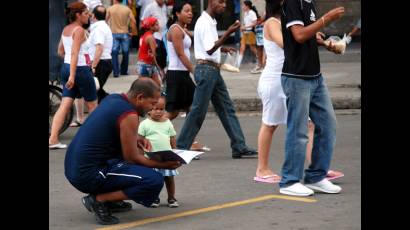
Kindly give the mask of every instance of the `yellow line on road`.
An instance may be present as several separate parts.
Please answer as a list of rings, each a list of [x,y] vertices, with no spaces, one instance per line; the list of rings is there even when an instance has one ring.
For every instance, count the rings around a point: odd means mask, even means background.
[[[149,218],[141,220],[113,226],[95,229],[98,230],[117,230],[140,226],[145,224],[163,221],[175,219],[187,216],[195,215],[207,212],[209,212],[221,209],[244,205],[271,199],[281,199],[295,201],[307,202],[310,203],[315,202],[318,200],[298,197],[287,196],[281,195],[267,195],[263,196],[245,200],[227,203],[194,210],[177,213],[160,217]]]

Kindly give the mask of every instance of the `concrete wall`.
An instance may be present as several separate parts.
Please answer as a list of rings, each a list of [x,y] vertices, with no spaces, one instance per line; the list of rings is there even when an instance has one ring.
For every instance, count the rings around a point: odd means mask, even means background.
[[[323,29],[323,32],[328,35],[343,35],[343,33],[348,33],[353,27],[357,22],[357,21],[361,16],[361,0],[316,0],[316,5],[318,13],[318,16],[322,16],[324,14],[328,11],[336,7],[341,6],[345,6],[345,12],[344,16],[340,20],[327,25],[327,27]],[[260,13],[264,12],[265,6],[265,0],[251,0],[257,8]]]

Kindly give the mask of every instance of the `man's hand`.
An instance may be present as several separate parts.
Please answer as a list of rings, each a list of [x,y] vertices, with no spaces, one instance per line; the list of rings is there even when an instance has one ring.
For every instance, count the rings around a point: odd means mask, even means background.
[[[241,24],[240,24],[239,20],[235,20],[237,21],[229,27],[227,31],[228,31],[229,35],[230,34],[234,32],[239,28]]]
[[[148,140],[144,138],[138,138],[137,142],[138,146],[144,150],[144,151],[149,152],[152,150],[152,146],[149,140]]]
[[[168,169],[172,170],[177,168],[181,166],[181,162],[177,161],[164,161],[166,162],[161,162],[161,168],[166,169]]]
[[[338,7],[333,9],[328,12],[323,16],[326,22],[334,21],[340,19],[343,15],[345,11],[344,7]]]

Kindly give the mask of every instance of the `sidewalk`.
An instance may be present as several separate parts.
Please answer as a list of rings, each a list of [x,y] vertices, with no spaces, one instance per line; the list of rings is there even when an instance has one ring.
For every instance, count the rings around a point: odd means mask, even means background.
[[[361,109],[361,91],[358,87],[361,83],[361,47],[360,43],[354,43],[349,45],[344,55],[335,55],[320,47],[321,69],[329,90],[332,99],[333,105],[335,109]],[[260,74],[251,74],[250,71],[255,65],[249,62],[242,65],[240,73],[234,73],[223,71],[221,73],[226,83],[229,93],[237,111],[261,111],[262,107],[261,102],[257,95],[257,87]],[[129,71],[131,75],[114,78],[110,77],[105,86],[106,91],[111,93],[126,92],[129,88],[131,84],[137,77],[134,64],[136,59],[136,53],[130,54],[130,62]],[[208,111],[213,111],[211,103]]]

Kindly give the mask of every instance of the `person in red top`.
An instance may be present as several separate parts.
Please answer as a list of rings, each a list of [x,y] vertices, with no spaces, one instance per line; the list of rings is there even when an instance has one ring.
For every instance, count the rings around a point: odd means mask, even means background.
[[[140,39],[139,44],[140,45],[137,64],[137,72],[140,77],[149,77],[153,79],[161,87],[161,80],[159,77],[159,69],[157,66],[155,56],[156,58],[156,42],[153,33],[159,31],[159,24],[157,19],[153,17],[148,17],[143,20],[142,25],[142,29],[146,31]]]

